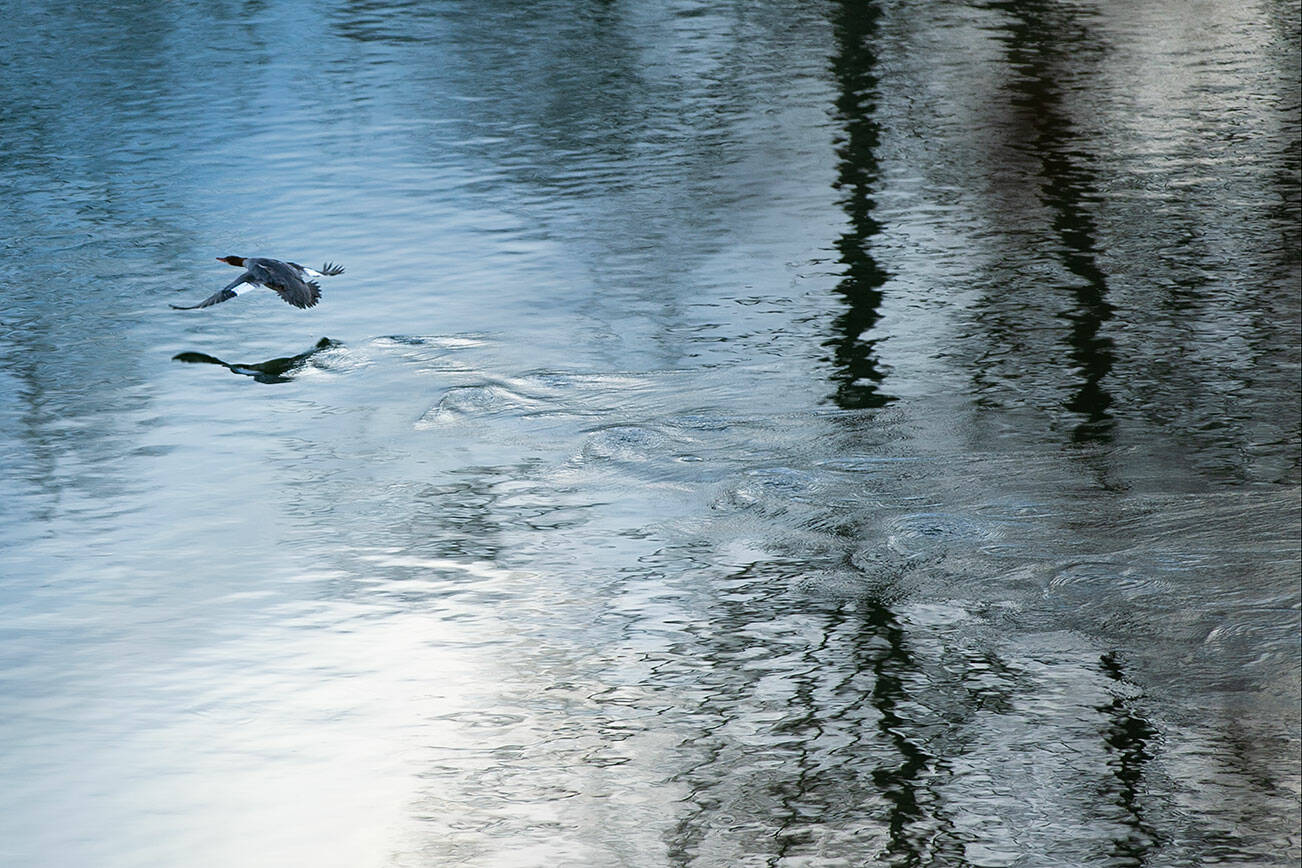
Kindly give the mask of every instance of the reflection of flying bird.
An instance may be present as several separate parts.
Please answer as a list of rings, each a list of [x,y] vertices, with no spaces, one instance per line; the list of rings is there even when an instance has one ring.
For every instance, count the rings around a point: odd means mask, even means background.
[[[319,302],[321,293],[317,278],[341,274],[344,270],[342,266],[326,263],[320,271],[304,267],[296,263],[266,258],[248,258],[236,256],[225,256],[217,259],[231,265],[245,268],[244,273],[225,287],[197,304],[185,306],[169,305],[175,309],[182,310],[205,308],[233,298],[250,288],[264,287],[273,290],[287,303],[300,308],[310,308]]]
[[[183,352],[174,356],[173,360],[188,363],[204,363],[222,366],[234,373],[245,375],[263,383],[283,383],[291,381],[291,375],[304,367],[313,356],[325,350],[340,346],[339,342],[323,337],[311,348],[294,356],[273,359],[256,363],[229,363],[215,357],[199,352]]]

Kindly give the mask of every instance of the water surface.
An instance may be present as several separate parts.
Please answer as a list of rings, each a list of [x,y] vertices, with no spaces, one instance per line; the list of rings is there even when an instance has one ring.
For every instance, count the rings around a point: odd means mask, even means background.
[[[284,4],[0,5],[0,458],[0,744],[0,862],[17,865],[1183,866],[1299,863],[1299,13],[1286,3],[949,3],[301,2]],[[202,312],[172,312],[230,280],[227,253],[346,264],[309,312],[256,293]]]

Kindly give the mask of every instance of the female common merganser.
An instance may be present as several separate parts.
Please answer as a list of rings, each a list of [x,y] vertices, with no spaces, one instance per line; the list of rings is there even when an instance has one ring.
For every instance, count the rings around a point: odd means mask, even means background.
[[[275,291],[287,303],[300,308],[310,308],[319,302],[321,293],[316,278],[341,274],[344,270],[342,266],[326,263],[319,271],[294,263],[265,258],[248,258],[236,256],[227,256],[216,258],[231,265],[247,269],[242,275],[222,289],[195,305],[186,306],[170,305],[173,309],[184,310],[204,308],[226,301],[242,293],[246,284],[250,288],[265,287]]]

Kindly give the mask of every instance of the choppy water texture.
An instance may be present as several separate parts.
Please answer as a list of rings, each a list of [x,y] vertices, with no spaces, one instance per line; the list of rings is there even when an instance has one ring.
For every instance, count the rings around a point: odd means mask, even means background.
[[[1299,850],[1299,9],[1284,2],[505,2],[75,3],[0,3],[0,546],[0,863],[18,866],[1083,866],[1297,865]],[[346,264],[309,312],[256,293],[202,312],[172,312],[230,280],[227,253]]]

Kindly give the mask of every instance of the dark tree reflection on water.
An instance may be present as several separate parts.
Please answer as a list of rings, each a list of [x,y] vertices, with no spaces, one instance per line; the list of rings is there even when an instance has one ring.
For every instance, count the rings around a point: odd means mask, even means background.
[[[707,622],[690,629],[691,647],[680,649],[701,666],[701,700],[693,729],[703,735],[690,746],[698,759],[675,777],[686,789],[685,810],[668,839],[671,865],[715,864],[721,852],[745,853],[770,865],[846,851],[877,855],[881,865],[966,865],[965,834],[958,829],[942,794],[950,781],[950,764],[965,754],[964,737],[956,735],[979,711],[1007,711],[1016,677],[997,660],[956,655],[938,672],[932,660],[916,659],[905,624],[880,599],[821,601],[793,596],[788,589],[796,563],[751,565],[723,579],[728,590]]]
[[[1107,279],[1098,262],[1097,228],[1088,206],[1100,199],[1092,156],[1082,148],[1081,136],[1063,106],[1064,90],[1062,82],[1071,80],[1065,59],[1076,63],[1101,49],[1083,22],[1070,19],[1072,12],[1038,0],[1034,2],[994,3],[989,6],[1007,14],[1004,41],[1009,69],[1016,73],[1009,84],[1015,109],[1027,119],[1026,140],[1013,144],[1039,160],[1041,176],[1041,202],[1049,209],[1063,267],[1078,280],[1062,287],[1072,300],[1072,309],[1062,315],[1071,323],[1068,339],[1070,357],[1077,367],[1079,381],[1065,407],[1084,418],[1073,430],[1072,439],[1079,442],[1105,442],[1111,440],[1114,421],[1109,409],[1113,400],[1103,383],[1114,365],[1115,343],[1100,331],[1116,312],[1109,302]]]
[[[874,115],[878,81],[874,40],[882,12],[876,3],[840,2],[832,12],[836,45],[832,68],[839,90],[836,100],[836,116],[844,128],[836,151],[839,158],[837,186],[850,225],[836,243],[846,273],[836,289],[848,307],[833,323],[838,334],[828,342],[835,367],[835,403],[846,409],[881,407],[892,399],[879,388],[884,377],[871,331],[880,318],[883,288],[889,277],[872,253],[871,242],[883,229],[874,215],[876,186],[881,176],[876,152],[880,139],[880,127]]]
[[[1153,743],[1158,735],[1156,729],[1132,707],[1132,703],[1122,696],[1118,696],[1098,709],[1108,721],[1103,740],[1110,755],[1109,765],[1115,779],[1115,786],[1103,795],[1123,811],[1120,822],[1126,829],[1114,842],[1112,853],[1119,866],[1142,866],[1148,863],[1149,853],[1163,842],[1163,838],[1144,817],[1144,774],[1146,765],[1154,756]],[[1119,686],[1124,686],[1126,679],[1123,664],[1113,652],[1102,656],[1100,666],[1105,675]]]
[[[870,775],[888,805],[885,821],[888,837],[885,852],[892,865],[915,866],[943,857],[947,865],[964,865],[962,840],[955,838],[951,822],[941,808],[938,790],[946,771],[939,757],[927,749],[924,738],[911,732],[918,728],[906,708],[914,700],[907,677],[918,668],[909,654],[905,632],[893,611],[871,599],[862,606],[862,641],[855,646],[858,668],[873,672],[874,680],[870,701],[878,716],[877,728],[883,740],[899,755],[877,765]]]

